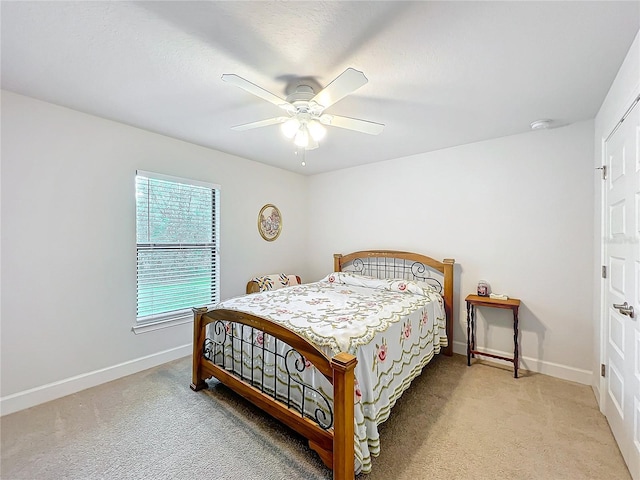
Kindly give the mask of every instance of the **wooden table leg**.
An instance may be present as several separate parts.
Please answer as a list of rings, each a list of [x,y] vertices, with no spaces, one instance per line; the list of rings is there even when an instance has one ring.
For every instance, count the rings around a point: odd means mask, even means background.
[[[477,348],[476,341],[476,332],[477,328],[476,315],[477,310],[475,305],[471,305],[471,359],[475,359],[477,354],[473,353]]]
[[[514,321],[514,378],[518,378],[519,359],[518,336],[518,309],[514,307],[513,311]]]
[[[471,364],[471,335],[470,331],[471,317],[471,305],[468,301],[467,304],[467,363],[469,367]]]

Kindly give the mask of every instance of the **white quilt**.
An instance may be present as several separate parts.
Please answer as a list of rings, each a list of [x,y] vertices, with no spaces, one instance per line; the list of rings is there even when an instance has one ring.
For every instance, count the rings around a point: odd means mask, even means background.
[[[391,408],[412,380],[443,346],[447,345],[445,317],[442,297],[433,287],[422,282],[394,279],[376,279],[338,271],[329,275],[319,282],[233,298],[220,303],[215,307],[242,311],[270,319],[294,331],[314,343],[330,357],[342,351],[355,355],[358,361],[355,371],[355,430],[356,472],[371,472],[371,456],[378,456],[380,449],[378,426],[388,418]],[[300,380],[311,384],[331,400],[332,390],[330,383],[307,362],[298,362],[302,371],[299,375]],[[258,382],[269,383],[265,378],[286,377],[285,369],[296,376],[296,368],[269,358],[267,353],[264,360],[271,363],[272,369],[265,367]],[[313,414],[318,409],[325,413],[328,409],[315,391],[308,389],[305,393],[305,411]],[[266,341],[273,341],[253,332],[245,333],[252,355],[261,356],[260,348]],[[233,357],[237,362],[237,354],[240,349],[236,347]],[[279,345],[277,350],[283,352],[286,346]],[[226,349],[226,354],[230,359],[231,353]],[[299,393],[295,384],[293,391]],[[257,377],[251,373],[254,382]]]

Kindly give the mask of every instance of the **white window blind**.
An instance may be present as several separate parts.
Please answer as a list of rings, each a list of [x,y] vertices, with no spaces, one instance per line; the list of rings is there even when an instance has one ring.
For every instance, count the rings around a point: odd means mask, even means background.
[[[136,177],[137,286],[137,324],[173,319],[191,313],[191,307],[216,304],[219,299],[218,223],[219,199],[219,187],[216,185],[147,172],[138,171]]]

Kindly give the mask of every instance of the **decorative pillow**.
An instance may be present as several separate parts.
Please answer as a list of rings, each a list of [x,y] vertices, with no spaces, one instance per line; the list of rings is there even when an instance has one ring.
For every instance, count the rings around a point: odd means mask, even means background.
[[[293,285],[298,285],[299,283],[296,275],[287,275],[283,273],[279,274],[273,274],[255,277],[251,280],[258,284],[259,291],[262,292],[263,291],[274,290]]]
[[[348,285],[359,286],[376,289],[383,289],[391,291],[395,291],[404,292],[427,296],[431,293],[438,293],[431,285],[424,282],[420,282],[402,279],[380,279],[368,276],[355,274],[350,272],[335,272],[326,276],[322,281],[326,281],[330,283],[336,283]]]

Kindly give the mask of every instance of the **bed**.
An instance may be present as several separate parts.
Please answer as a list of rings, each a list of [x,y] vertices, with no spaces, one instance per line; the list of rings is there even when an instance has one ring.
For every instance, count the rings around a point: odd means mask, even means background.
[[[394,404],[436,353],[452,354],[453,332],[453,258],[441,262],[420,254],[385,250],[334,254],[334,271],[319,281],[225,300],[212,308],[194,308],[193,370],[191,388],[196,391],[207,387],[206,380],[212,376],[309,440],[309,445],[332,471],[335,479],[353,479],[356,472],[370,472],[371,457],[377,455],[380,447],[377,426],[387,419]]]

